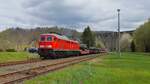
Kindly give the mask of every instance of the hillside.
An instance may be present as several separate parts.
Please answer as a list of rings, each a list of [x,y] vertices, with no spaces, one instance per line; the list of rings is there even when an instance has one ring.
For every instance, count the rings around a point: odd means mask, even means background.
[[[109,49],[109,51],[115,51],[116,49],[117,44],[116,46],[118,39],[118,33],[113,31],[95,31],[96,35],[96,37],[102,41],[103,44],[104,42],[105,47]],[[136,30],[131,30],[133,31],[125,31],[121,32],[121,37],[125,34],[129,34],[129,35],[133,36],[133,32]]]
[[[21,50],[21,51],[25,49],[25,48],[32,47],[37,47],[38,45],[38,43],[39,35],[45,33],[58,33],[64,35],[65,35],[71,39],[74,39],[79,41],[80,43],[81,35],[82,33],[75,30],[70,29],[66,28],[50,27],[36,27],[38,28],[30,29],[15,28],[11,28],[4,31],[0,32],[0,42],[1,40],[0,46],[0,50],[13,49],[15,49],[19,51]],[[99,42],[111,51],[114,51],[116,47],[117,36],[117,32],[109,31],[94,31],[96,35],[96,43],[100,43]],[[133,35],[131,34],[135,31],[128,31],[124,32],[121,32],[121,35],[125,34],[123,33],[127,33],[131,35]]]
[[[36,47],[38,42],[39,35],[43,33],[57,33],[65,35],[71,39],[74,39],[79,40],[81,34],[78,32],[74,30],[64,28],[52,27],[51,28],[47,27],[41,28],[40,27],[33,29],[29,29],[15,28],[11,28],[1,32],[0,35],[0,39],[1,43],[0,46],[0,50],[11,49],[15,49],[21,51],[19,50],[23,50],[28,47]]]

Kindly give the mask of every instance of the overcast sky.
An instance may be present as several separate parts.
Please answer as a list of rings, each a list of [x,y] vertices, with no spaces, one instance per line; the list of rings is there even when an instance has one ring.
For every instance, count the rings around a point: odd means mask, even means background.
[[[53,26],[57,25],[58,26],[72,28],[82,31],[84,27],[88,26],[87,25],[91,26],[92,30],[99,30],[97,31],[106,30],[117,30],[117,11],[116,11],[119,7],[121,10],[121,29],[124,30],[129,30],[134,29],[145,22],[149,17],[150,19],[150,0],[0,0],[0,31],[5,29],[9,27],[15,27],[17,26],[27,28],[39,26]]]

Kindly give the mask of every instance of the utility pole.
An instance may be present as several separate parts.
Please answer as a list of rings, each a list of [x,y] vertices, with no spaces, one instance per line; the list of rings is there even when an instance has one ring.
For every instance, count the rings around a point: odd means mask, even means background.
[[[121,56],[120,45],[120,9],[117,9],[118,15],[118,52],[119,56]]]

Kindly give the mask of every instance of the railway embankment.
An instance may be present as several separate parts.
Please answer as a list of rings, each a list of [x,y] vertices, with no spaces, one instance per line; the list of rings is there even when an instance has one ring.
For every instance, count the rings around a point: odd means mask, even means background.
[[[37,83],[44,84],[150,84],[150,79],[149,81],[150,75],[150,61],[149,63],[150,58],[150,54],[138,53],[122,53],[121,57],[119,57],[116,53],[112,53],[107,55],[102,57],[102,56],[99,57],[90,61],[84,62],[74,65],[70,67],[65,68],[52,73],[49,73],[45,75],[38,77],[34,78],[34,79],[23,82],[26,84],[39,84]]]

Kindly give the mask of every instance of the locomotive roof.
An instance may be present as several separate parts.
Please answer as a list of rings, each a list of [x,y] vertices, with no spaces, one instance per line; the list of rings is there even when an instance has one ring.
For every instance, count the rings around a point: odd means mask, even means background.
[[[51,35],[56,36],[56,37],[64,40],[71,41],[78,43],[78,41],[76,41],[72,40],[67,37],[63,35],[53,34],[54,33],[50,34],[40,34],[43,35]]]

